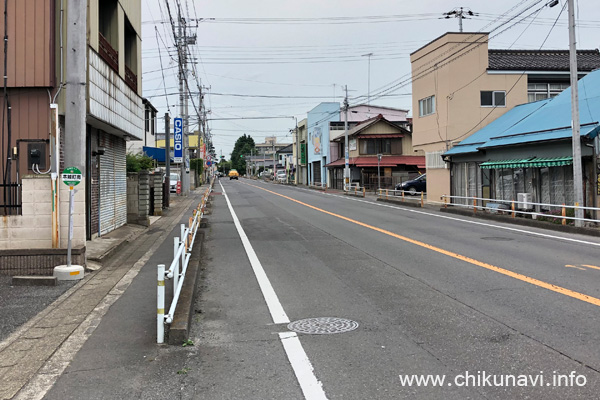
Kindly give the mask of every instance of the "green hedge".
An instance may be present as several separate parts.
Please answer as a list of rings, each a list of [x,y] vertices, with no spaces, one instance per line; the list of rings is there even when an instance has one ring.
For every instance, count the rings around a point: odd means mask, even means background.
[[[203,171],[204,167],[204,160],[199,158],[195,159],[191,159],[190,162],[190,169],[194,171],[196,171],[197,174],[201,175]]]

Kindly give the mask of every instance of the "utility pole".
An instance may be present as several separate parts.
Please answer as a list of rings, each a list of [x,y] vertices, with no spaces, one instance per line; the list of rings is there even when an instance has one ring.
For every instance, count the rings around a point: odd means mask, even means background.
[[[186,93],[188,86],[186,83],[187,79],[187,63],[188,59],[187,48],[187,44],[196,44],[196,36],[187,36],[187,29],[186,22],[181,16],[181,8],[178,6],[178,36],[176,42],[178,52],[179,64],[179,81],[180,103],[179,111],[183,124],[182,135],[183,133],[183,162],[180,166],[181,179],[182,185],[182,195],[188,195],[190,190],[190,180],[189,169],[190,165],[189,156],[189,126],[188,103],[188,93]]]
[[[573,174],[575,209],[575,227],[582,227],[584,214],[583,209],[577,207],[583,206],[583,183],[581,157],[580,124],[578,102],[578,73],[576,47],[575,25],[574,4],[574,0],[568,0],[569,39],[570,69],[571,97],[572,107],[572,139],[573,161]]]
[[[166,207],[170,207],[170,117],[168,113],[165,113],[165,152],[166,174],[166,180],[168,183],[166,192],[162,195],[166,198]]]
[[[368,114],[370,111],[370,65],[371,55],[372,57],[374,53],[370,52],[372,53],[369,53],[362,55],[368,57],[368,99],[367,103],[368,109]],[[366,117],[370,117],[369,113]]]
[[[295,121],[295,128],[296,146],[295,175],[294,173],[295,180],[295,184],[298,185],[299,183],[299,178],[300,168],[299,164],[300,148],[300,141],[298,128],[297,117],[294,117]]]
[[[87,45],[86,41],[87,23],[87,3],[76,0],[69,0],[67,18],[67,41],[69,50],[67,53],[66,88],[65,138],[64,161],[65,166],[79,168],[85,177],[86,157],[86,111],[85,106],[87,59]]]
[[[348,110],[349,106],[348,101],[348,90],[346,84],[345,88],[344,111],[345,116],[344,121],[345,123],[344,128],[345,130],[344,135],[345,143],[344,147],[345,151],[345,156],[344,179],[344,191],[348,191],[350,183],[349,156],[348,130]]]
[[[469,8],[464,9],[463,7],[460,7],[460,9],[456,8],[448,12],[442,14],[442,16],[443,14],[445,19],[449,19],[453,17],[459,19],[459,32],[463,33],[463,19],[468,19],[467,16],[475,16],[479,15],[477,13],[473,13]]]

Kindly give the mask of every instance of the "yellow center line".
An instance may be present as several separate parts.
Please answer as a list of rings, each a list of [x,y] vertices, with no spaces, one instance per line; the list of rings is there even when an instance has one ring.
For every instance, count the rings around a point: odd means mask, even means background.
[[[552,284],[521,274],[467,257],[435,246],[416,240],[352,219],[308,204],[292,198],[255,185],[244,183],[243,184],[268,192],[309,208],[352,223],[416,245],[447,256],[493,271],[536,286],[544,288],[600,307],[600,299],[559,286]]]
[[[583,267],[586,267],[594,269],[600,270],[600,267],[591,265],[582,264]]]

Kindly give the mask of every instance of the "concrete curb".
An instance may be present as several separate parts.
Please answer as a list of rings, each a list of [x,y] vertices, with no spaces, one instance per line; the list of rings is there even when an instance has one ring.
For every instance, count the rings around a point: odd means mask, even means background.
[[[419,200],[411,201],[413,200],[404,201],[392,198],[390,199],[381,198],[377,198],[376,201],[389,203],[399,205],[416,208],[428,209],[433,210],[439,210],[439,206],[433,206],[426,203],[425,203],[423,207],[421,207],[420,198],[417,199]]]

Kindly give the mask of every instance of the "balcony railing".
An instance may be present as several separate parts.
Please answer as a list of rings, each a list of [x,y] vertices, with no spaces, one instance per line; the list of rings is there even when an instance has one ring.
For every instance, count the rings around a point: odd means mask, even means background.
[[[118,55],[118,51],[114,49],[107,39],[99,31],[99,54],[102,59],[112,68],[118,73],[119,67],[118,59],[119,59]]]
[[[138,83],[137,75],[127,66],[125,66],[125,82],[133,91],[137,93],[137,81]]]

